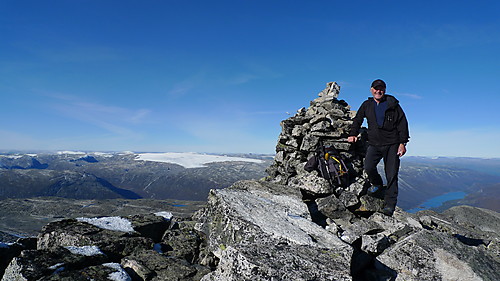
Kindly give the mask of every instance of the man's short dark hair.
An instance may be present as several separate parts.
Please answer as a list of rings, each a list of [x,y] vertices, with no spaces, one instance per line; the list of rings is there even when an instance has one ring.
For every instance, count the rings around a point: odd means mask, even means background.
[[[371,85],[372,88],[377,88],[377,87],[386,89],[386,84],[383,80],[379,79],[376,80],[374,80]]]

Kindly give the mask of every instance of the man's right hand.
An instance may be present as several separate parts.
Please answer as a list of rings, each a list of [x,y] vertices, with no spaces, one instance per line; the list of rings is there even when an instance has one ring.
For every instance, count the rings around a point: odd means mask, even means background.
[[[357,142],[358,138],[357,136],[349,136],[347,140],[347,141],[352,143]]]

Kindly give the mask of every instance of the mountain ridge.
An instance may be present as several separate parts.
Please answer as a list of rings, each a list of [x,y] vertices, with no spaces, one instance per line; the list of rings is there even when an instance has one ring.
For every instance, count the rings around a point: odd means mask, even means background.
[[[304,280],[371,281],[389,280],[432,281],[436,280],[481,281],[500,280],[500,213],[472,207],[454,207],[441,214],[431,211],[421,211],[413,215],[396,208],[394,215],[382,214],[383,200],[367,194],[367,179],[363,172],[362,156],[366,142],[364,138],[354,147],[345,143],[343,135],[349,124],[349,112],[347,103],[337,100],[340,88],[332,81],[308,109],[299,110],[295,116],[283,121],[274,162],[267,170],[269,176],[259,180],[238,181],[227,188],[210,190],[206,205],[189,218],[179,219],[167,212],[121,217],[108,217],[64,219],[46,224],[36,238],[20,239],[14,244],[1,246],[0,270],[5,270],[2,281],[21,280],[103,280],[120,274],[125,280],[190,280],[195,281],[235,280]],[[346,187],[332,186],[314,171],[304,171],[304,162],[313,151],[320,137],[325,138],[350,161],[352,172]],[[113,222],[127,227],[113,227]]]

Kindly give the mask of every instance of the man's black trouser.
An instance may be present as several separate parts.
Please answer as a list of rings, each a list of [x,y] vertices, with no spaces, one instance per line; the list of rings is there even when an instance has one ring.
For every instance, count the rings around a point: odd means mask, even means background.
[[[367,150],[365,160],[364,167],[369,179],[370,183],[375,186],[383,186],[383,181],[377,170],[377,166],[382,158],[384,162],[385,172],[387,183],[387,188],[385,192],[385,203],[387,207],[395,208],[397,202],[398,190],[398,175],[400,164],[400,157],[397,155],[399,144],[392,144],[394,145],[374,146],[370,145]]]

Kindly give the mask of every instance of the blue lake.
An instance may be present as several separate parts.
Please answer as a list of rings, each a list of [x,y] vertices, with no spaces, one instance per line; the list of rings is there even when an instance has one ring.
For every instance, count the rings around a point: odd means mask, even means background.
[[[422,210],[425,210],[441,206],[446,201],[462,199],[467,195],[465,192],[452,192],[441,195],[430,199],[421,204],[420,205],[419,207],[411,209],[406,211],[410,213],[415,213]]]

